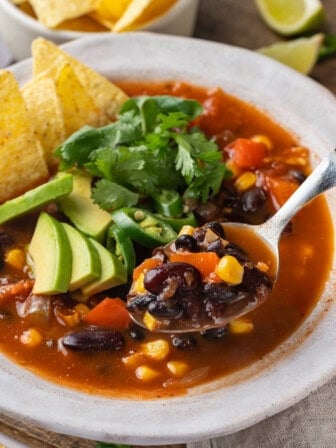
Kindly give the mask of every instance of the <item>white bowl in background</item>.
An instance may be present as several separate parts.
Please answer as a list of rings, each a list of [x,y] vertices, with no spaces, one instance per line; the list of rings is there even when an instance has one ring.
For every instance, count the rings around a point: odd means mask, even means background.
[[[52,30],[45,27],[36,20],[23,12],[9,0],[0,0],[0,34],[7,44],[17,62],[31,55],[31,44],[34,39],[38,37],[43,37],[59,44],[72,40],[87,36],[102,35],[100,34],[110,35],[112,32],[83,32],[59,30]],[[178,0],[176,4],[170,8],[168,12],[152,21],[141,29],[168,34],[187,36],[191,36],[193,32],[197,14],[199,0]]]
[[[96,440],[151,445],[194,441],[231,433],[253,424],[290,406],[324,383],[336,373],[336,303],[331,301],[336,291],[336,252],[334,252],[331,272],[320,299],[311,313],[293,335],[261,360],[242,370],[224,378],[193,388],[185,396],[155,400],[107,398],[83,393],[48,382],[14,364],[4,356],[0,356],[0,411],[17,418],[59,432]],[[331,93],[315,82],[272,60],[247,50],[199,40],[141,33],[130,33],[82,39],[65,45],[67,51],[111,79],[158,80],[183,80],[203,86],[219,86],[229,93],[257,106],[280,124],[296,135],[300,142],[312,149],[312,163],[323,157],[334,147],[336,140],[336,100]],[[31,78],[31,60],[12,66],[13,72],[22,84]],[[336,189],[326,195],[335,228],[336,226]]]

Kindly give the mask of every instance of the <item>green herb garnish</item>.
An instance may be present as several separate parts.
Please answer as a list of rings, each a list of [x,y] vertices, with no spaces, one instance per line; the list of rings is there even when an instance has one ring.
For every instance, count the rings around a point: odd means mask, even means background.
[[[320,59],[324,59],[331,56],[336,54],[336,35],[328,34],[326,34],[323,42],[321,47],[319,51],[319,57]]]
[[[202,107],[197,101],[178,98],[171,96],[160,96],[152,97],[142,96],[126,101],[119,113],[118,120],[110,125],[97,129],[85,127],[71,136],[55,152],[61,159],[61,169],[68,169],[74,166],[83,169],[98,179],[92,191],[92,198],[101,208],[110,211],[123,207],[132,207],[144,198],[153,196],[163,189],[176,191],[184,197],[205,203],[208,197],[217,193],[224,178],[230,174],[222,160],[222,155],[216,143],[208,138],[200,129],[191,126],[192,121],[202,113]]]

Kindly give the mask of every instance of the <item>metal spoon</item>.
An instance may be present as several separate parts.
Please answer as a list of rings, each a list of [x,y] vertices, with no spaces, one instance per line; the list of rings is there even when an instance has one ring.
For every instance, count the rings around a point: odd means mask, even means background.
[[[278,246],[281,235],[285,227],[292,217],[308,203],[312,199],[336,185],[336,148],[321,162],[272,218],[260,225],[251,225],[240,223],[222,223],[230,238],[230,231],[239,236],[240,240],[255,238],[262,244],[266,246],[272,259],[272,276],[275,282],[279,273],[279,251]],[[231,321],[251,311],[260,305],[266,298],[260,300],[257,299],[246,303],[242,300],[231,307],[229,305],[227,313],[216,321],[198,325],[186,319],[178,319],[170,321],[169,327],[156,328],[155,332],[177,333],[198,332],[214,328],[223,327]],[[142,320],[142,317],[136,313],[131,313],[131,317],[136,324],[146,328]]]

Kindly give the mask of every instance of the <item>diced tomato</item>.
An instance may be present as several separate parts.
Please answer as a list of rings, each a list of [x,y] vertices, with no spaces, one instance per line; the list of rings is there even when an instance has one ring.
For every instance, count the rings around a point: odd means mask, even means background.
[[[187,263],[195,267],[201,274],[204,279],[214,273],[217,265],[219,261],[219,258],[216,253],[212,252],[200,252],[196,253],[182,252],[171,253],[169,260],[171,262],[178,262]]]
[[[240,168],[247,169],[254,169],[263,166],[263,160],[266,155],[267,151],[266,147],[263,143],[255,142],[249,139],[243,138],[238,138],[227,147],[229,157],[234,163],[234,164]]]
[[[141,264],[134,269],[133,274],[133,281],[137,280],[140,274],[147,271],[151,269],[155,269],[157,267],[162,264],[162,261],[156,258],[149,258],[144,260]]]
[[[265,176],[265,181],[267,189],[268,190],[274,206],[278,210],[288,199],[294,192],[298,187],[298,183],[285,179],[267,176]]]
[[[128,327],[130,323],[130,316],[126,308],[126,303],[119,298],[108,298],[108,297],[104,299],[83,317],[83,321],[88,324],[97,326],[105,328],[124,329]]]

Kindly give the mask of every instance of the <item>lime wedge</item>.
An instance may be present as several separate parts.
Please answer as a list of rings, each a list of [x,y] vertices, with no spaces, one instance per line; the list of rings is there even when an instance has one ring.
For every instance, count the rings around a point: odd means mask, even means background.
[[[268,26],[280,34],[288,36],[298,34],[316,29],[324,20],[324,9],[320,0],[255,0],[258,9],[262,17]]]
[[[279,42],[267,47],[261,48],[257,51],[291,67],[304,74],[309,74],[313,69],[318,58],[320,48],[324,39],[324,34],[317,34],[308,38],[299,38],[284,42]]]

